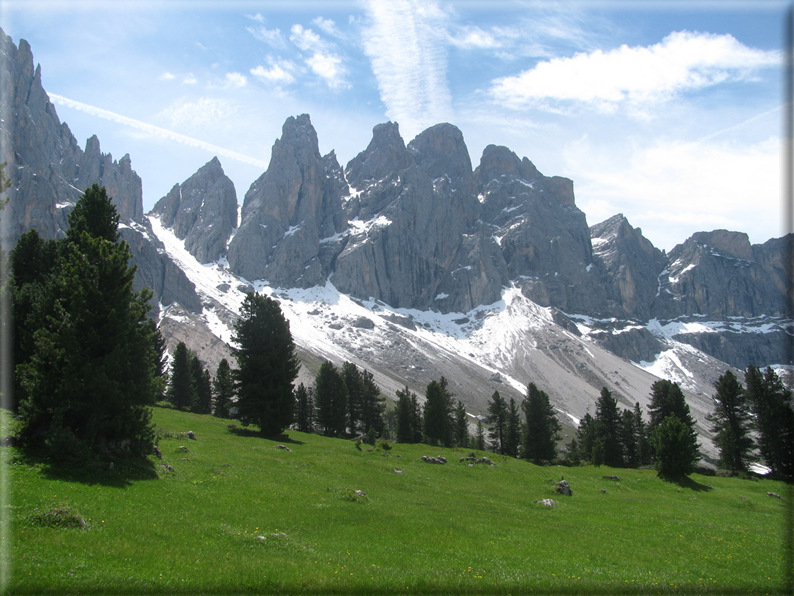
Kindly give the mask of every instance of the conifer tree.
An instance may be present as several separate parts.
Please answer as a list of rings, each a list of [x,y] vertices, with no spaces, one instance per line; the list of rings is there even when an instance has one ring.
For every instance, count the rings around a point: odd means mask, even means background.
[[[485,430],[481,420],[478,419],[476,429],[474,440],[474,448],[481,451],[485,451],[486,449]]]
[[[33,447],[43,446],[52,457],[92,453],[96,455],[114,449],[142,455],[151,452],[153,437],[150,407],[162,390],[162,379],[157,375],[154,328],[146,318],[151,291],[135,292],[132,288],[135,268],[129,266],[130,248],[118,235],[118,215],[104,189],[94,185],[84,193],[68,217],[69,228],[65,239],[43,244],[30,235],[12,258],[14,293],[22,302],[15,304],[15,311],[28,309],[24,320],[31,325],[22,339],[28,351],[15,369],[22,390],[20,408],[22,426],[20,434],[23,445]],[[27,272],[19,267],[37,251],[46,257],[41,266]],[[37,287],[25,289],[28,281]]]
[[[369,433],[372,428],[377,436],[382,436],[385,429],[384,413],[385,409],[385,399],[381,396],[381,392],[380,388],[375,381],[372,373],[367,370],[363,370],[360,374],[361,397],[360,408],[360,419],[363,433]]]
[[[749,405],[743,388],[738,380],[729,369],[715,382],[714,410],[707,416],[707,420],[712,423],[712,432],[714,432],[714,441],[719,450],[721,466],[734,472],[746,471],[750,452],[753,447],[753,441],[750,435],[751,418]]]
[[[424,440],[431,445],[452,446],[452,396],[447,389],[447,381],[443,376],[440,381],[433,381],[427,386],[423,422]]]
[[[637,466],[647,465],[651,463],[651,450],[648,441],[648,432],[647,425],[643,419],[640,403],[636,401],[633,413],[633,432],[636,440],[637,458]]]
[[[229,410],[232,405],[232,400],[234,396],[234,383],[231,370],[228,361],[225,357],[219,364],[213,381],[214,399],[213,415],[223,418],[229,418]]]
[[[295,390],[296,416],[296,427],[298,431],[308,433],[314,432],[314,424],[315,414],[313,394],[312,388],[306,388],[302,382]]]
[[[454,446],[466,448],[469,445],[468,418],[464,404],[458,399],[454,412],[453,440]]]
[[[194,413],[203,414],[207,414],[211,413],[212,401],[212,390],[211,379],[208,371],[204,369],[200,361],[195,353],[191,353],[190,360],[190,368],[193,387],[193,401],[190,408]]]
[[[529,383],[527,390],[527,398],[522,402],[525,418],[525,432],[523,446],[523,457],[537,464],[546,461],[552,461],[556,456],[556,440],[561,427],[547,395],[544,391],[538,389],[534,383]]]
[[[783,384],[776,372],[770,366],[763,372],[756,367],[749,366],[745,376],[747,397],[755,418],[755,429],[758,435],[758,448],[765,465],[775,474],[779,474],[789,479],[794,478],[794,410],[792,410],[791,393]]]
[[[519,412],[519,407],[514,398],[511,397],[507,409],[507,416],[504,451],[504,454],[513,457],[518,457],[521,444],[521,420]]]
[[[240,317],[235,323],[232,339],[236,346],[232,351],[237,360],[237,367],[233,372],[237,396],[236,405],[241,422],[259,426],[261,435],[267,437],[277,436],[292,423],[294,411],[293,384],[300,367],[288,322],[282,314],[278,302],[266,296],[251,292],[246,296],[241,309]]]
[[[338,369],[331,362],[326,361],[321,366],[315,378],[315,388],[314,395],[318,427],[325,436],[339,437],[344,435],[348,426],[347,421],[348,412],[347,405],[347,399],[348,393],[344,378]]]
[[[397,401],[396,412],[396,428],[397,442],[402,443],[414,443],[416,434],[416,416],[414,410],[414,405],[416,402],[416,397],[407,386],[402,390],[396,392]]]
[[[687,430],[687,442],[681,453],[676,455],[675,462],[689,462],[685,464],[676,464],[679,475],[690,473],[679,470],[687,469],[692,470],[698,458],[699,446],[695,429],[695,422],[691,415],[689,407],[678,384],[665,380],[658,380],[651,386],[651,401],[649,406],[650,420],[648,426],[649,444],[658,469],[664,468],[669,470],[667,464],[661,460],[662,455],[656,450],[660,443],[660,437],[666,440],[672,440],[673,435],[678,442],[678,429],[669,425],[663,434],[653,438],[658,427],[671,416],[679,419]],[[665,446],[664,455],[668,459],[672,458],[669,446]]]
[[[620,440],[621,432],[621,420],[616,401],[607,387],[603,387],[596,403],[595,428],[595,439],[596,443],[600,441],[603,451],[603,464],[613,467],[623,466],[622,447]]]
[[[495,391],[487,405],[488,416],[486,421],[491,425],[488,429],[493,451],[500,454],[505,454],[505,437],[507,429],[508,411],[506,402],[500,395],[498,391]]]
[[[187,348],[185,342],[179,342],[175,348],[171,365],[170,383],[166,395],[166,399],[177,409],[187,409],[191,408],[196,399],[195,396],[195,385],[191,365],[192,357],[191,353]]]
[[[588,411],[580,422],[578,427],[577,434],[580,457],[586,461],[592,461],[593,449],[595,445],[595,421]]]
[[[363,389],[361,376],[361,372],[355,364],[348,362],[344,362],[342,366],[341,373],[344,379],[347,390],[347,423],[349,427],[349,431],[352,436],[356,436],[359,431],[366,434],[366,429],[360,428],[360,421],[363,397]]]
[[[698,458],[696,444],[692,440],[690,427],[677,416],[670,414],[662,422],[657,424],[651,434],[651,443],[655,453],[657,470],[660,477],[674,480],[691,473]]]

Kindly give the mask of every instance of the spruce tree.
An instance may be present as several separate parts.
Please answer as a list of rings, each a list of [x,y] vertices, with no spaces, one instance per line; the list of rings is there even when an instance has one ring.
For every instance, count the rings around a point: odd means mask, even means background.
[[[485,451],[486,447],[485,430],[481,420],[478,419],[475,433],[474,442],[474,448],[481,451]]]
[[[382,436],[385,429],[384,413],[385,409],[385,399],[381,396],[381,392],[380,388],[375,381],[373,375],[370,371],[364,370],[360,374],[361,397],[360,408],[360,419],[363,433],[369,433],[372,428],[377,436]]]
[[[396,439],[398,443],[415,443],[416,423],[413,405],[416,397],[407,386],[402,390],[396,392],[397,401],[396,410]]]
[[[677,384],[667,380],[659,380],[652,385],[651,400],[649,407],[650,420],[648,424],[648,437],[653,437],[658,427],[668,418],[672,416],[680,420],[687,430],[687,443],[679,457],[683,460],[691,460],[691,465],[678,466],[682,468],[693,469],[698,457],[699,446],[695,429],[695,423],[682,391]],[[656,449],[659,444],[659,437],[648,441],[657,467],[664,466]],[[664,437],[669,439],[672,435],[669,427],[664,434]],[[670,457],[668,449],[665,456]]]
[[[213,414],[219,418],[229,418],[229,410],[233,403],[232,400],[234,396],[234,382],[228,360],[224,358],[219,364],[213,381],[214,401]]]
[[[764,464],[775,474],[779,474],[789,479],[794,478],[794,410],[792,410],[791,393],[783,384],[781,379],[770,366],[763,372],[751,365],[745,373],[746,395],[755,419],[754,428],[758,436],[757,442],[759,451]]]
[[[240,318],[234,323],[234,333],[232,339],[235,345],[232,351],[237,360],[237,367],[233,372],[237,396],[236,405],[241,422],[258,426],[263,437],[277,436],[292,423],[294,411],[293,384],[300,367],[288,322],[284,317],[277,302],[269,297],[255,293],[251,293],[246,296],[241,309]]]
[[[659,476],[666,479],[676,480],[683,476],[691,473],[698,458],[697,449],[697,444],[692,442],[691,428],[677,416],[670,414],[661,422],[656,424],[651,435],[651,443],[656,457],[655,461]]]
[[[315,378],[315,388],[314,395],[318,427],[324,435],[332,437],[339,437],[344,435],[348,426],[347,422],[348,412],[347,403],[348,393],[344,378],[338,369],[330,361],[325,361],[321,366]]]
[[[452,446],[452,415],[451,395],[448,391],[446,379],[442,377],[440,381],[433,381],[427,386],[423,422],[424,440],[431,445]]]
[[[314,421],[315,417],[313,393],[312,388],[306,388],[302,382],[295,390],[296,416],[296,427],[298,431],[308,433],[314,432]]]
[[[488,416],[487,421],[491,426],[488,427],[493,452],[501,454],[505,454],[505,437],[507,429],[508,410],[506,402],[500,395],[498,391],[495,391],[487,405]]]
[[[20,407],[22,444],[31,447],[44,447],[52,457],[93,453],[97,455],[113,449],[141,455],[150,453],[153,442],[150,407],[162,390],[162,381],[156,369],[155,339],[154,328],[147,318],[151,290],[136,292],[132,289],[135,268],[130,266],[130,247],[118,237],[118,215],[104,189],[94,185],[79,200],[68,218],[69,227],[65,240],[42,244],[31,235],[26,240],[27,246],[12,258],[14,295],[24,302],[15,305],[15,311],[29,309],[25,321],[31,325],[21,339],[28,351],[17,364],[16,371],[22,391]],[[24,272],[19,266],[36,251],[47,257],[36,271]],[[26,289],[27,281],[38,287]]]
[[[455,446],[465,448],[469,446],[468,417],[464,404],[458,399],[454,411],[453,442]]]
[[[195,386],[193,374],[191,368],[191,361],[194,358],[184,342],[179,342],[175,348],[171,364],[170,383],[166,393],[166,398],[175,408],[185,410],[191,408],[196,399],[195,394]]]
[[[613,467],[623,466],[622,447],[620,440],[621,430],[621,420],[616,401],[607,387],[603,387],[596,403],[595,428],[595,440],[597,444],[600,440],[603,450],[603,464]]]
[[[548,395],[543,391],[538,389],[534,383],[529,383],[527,390],[527,398],[522,402],[525,418],[525,432],[523,444],[523,457],[537,464],[552,461],[556,456],[556,440],[561,427],[549,399]]]
[[[754,443],[750,435],[751,415],[744,389],[733,373],[729,369],[715,382],[714,411],[707,416],[707,420],[712,423],[712,432],[714,432],[714,441],[719,450],[720,458],[720,464],[725,468],[734,472],[746,471],[750,452]]]
[[[348,362],[344,362],[342,366],[341,373],[344,379],[347,390],[347,422],[351,436],[356,436],[359,432],[366,433],[366,429],[360,428],[360,423],[363,395],[363,389],[361,376],[361,372],[355,364]]]
[[[513,457],[518,457],[521,444],[521,420],[519,412],[519,407],[514,398],[511,397],[507,410],[507,418],[504,451],[505,455]]]
[[[204,369],[201,362],[195,353],[191,353],[190,360],[190,366],[191,378],[193,386],[193,401],[190,408],[192,412],[200,414],[210,414],[212,406],[212,390],[211,379],[208,371]]]
[[[580,422],[577,431],[577,435],[579,446],[579,450],[580,456],[583,460],[591,462],[596,437],[595,430],[595,421],[588,411]]]

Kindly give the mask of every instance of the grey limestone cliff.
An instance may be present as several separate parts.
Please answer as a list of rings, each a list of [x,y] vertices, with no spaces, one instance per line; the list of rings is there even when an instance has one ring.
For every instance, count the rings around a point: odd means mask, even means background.
[[[226,253],[227,243],[233,231],[237,226],[237,199],[233,183],[225,174],[219,160],[215,157],[181,184],[176,184],[169,193],[155,204],[151,214],[158,216],[165,227],[172,228],[176,236],[185,241],[185,248],[201,263],[214,262]]]

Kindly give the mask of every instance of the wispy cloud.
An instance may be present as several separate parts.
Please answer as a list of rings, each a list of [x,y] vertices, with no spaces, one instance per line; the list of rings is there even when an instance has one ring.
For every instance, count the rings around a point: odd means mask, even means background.
[[[173,80],[176,78],[175,75],[170,72],[165,71],[167,72],[163,72],[159,77],[159,80]]]
[[[602,111],[613,111],[623,104],[640,104],[668,100],[688,90],[700,89],[728,81],[745,81],[759,69],[780,64],[780,53],[749,48],[731,36],[682,31],[670,34],[659,43],[649,46],[629,47],[624,45],[617,49],[605,52],[598,50],[588,53],[580,53],[568,58],[557,58],[541,62],[532,69],[513,76],[497,79],[489,92],[495,101],[508,107],[519,108],[530,106],[556,109],[562,104],[575,103],[593,106]]]
[[[385,103],[387,117],[400,123],[404,133],[413,137],[425,127],[451,118],[451,96],[446,79],[447,61],[447,14],[430,0],[395,0],[391,2],[368,0],[365,5],[369,21],[363,31],[364,48],[376,77],[381,100]]]
[[[194,74],[192,73],[188,73],[182,80],[183,83],[189,85],[195,85],[198,81]]]
[[[267,44],[273,48],[279,50],[286,48],[286,42],[279,28],[272,29],[268,29],[264,26],[259,26],[257,27],[247,27],[246,29],[254,38]]]
[[[335,52],[335,45],[324,40],[314,31],[296,23],[291,29],[290,39],[299,50],[310,55],[304,58],[305,64],[309,67],[310,71],[319,77],[333,90],[349,87],[346,79],[347,72],[344,66],[342,58]],[[332,21],[322,20],[325,29],[329,27],[328,23],[334,24]]]
[[[107,120],[133,128],[153,136],[163,138],[207,151],[215,155],[219,155],[261,168],[268,168],[268,163],[264,161],[184,135],[134,119],[94,106],[66,98],[49,92],[49,96],[53,103],[81,111],[93,116]]]
[[[247,85],[247,79],[243,74],[236,72],[230,72],[225,75],[226,88],[241,88]]]
[[[278,60],[268,56],[269,64],[269,68],[259,65],[249,71],[252,75],[266,82],[279,86],[288,85],[295,82],[295,77],[293,73],[298,68],[292,61],[286,60]]]

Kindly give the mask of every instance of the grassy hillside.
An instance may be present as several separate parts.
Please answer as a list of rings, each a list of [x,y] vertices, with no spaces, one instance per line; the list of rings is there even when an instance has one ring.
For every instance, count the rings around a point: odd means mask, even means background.
[[[768,490],[783,495],[786,487],[774,481],[694,476],[685,487],[660,481],[652,471],[585,467],[578,468],[544,467],[491,455],[497,466],[458,463],[470,451],[397,444],[390,450],[358,451],[352,442],[290,431],[287,451],[276,447],[280,443],[229,430],[228,421],[157,408],[153,419],[164,434],[194,431],[198,441],[179,436],[160,439],[163,460],[152,458],[151,470],[105,470],[75,478],[22,461],[14,449],[4,446],[11,483],[11,593],[237,593],[281,590],[288,593],[526,593],[529,589],[547,593],[723,593],[727,591],[774,593],[781,585],[783,553],[781,546],[785,500],[767,496]],[[86,520],[87,527],[49,527],[43,514],[57,508],[74,510]],[[572,485],[573,497],[556,495],[553,485],[563,476]],[[445,466],[423,463],[420,456],[443,454],[450,460]],[[555,499],[555,508],[536,503],[542,499]],[[602,478],[618,474],[620,481]]]

